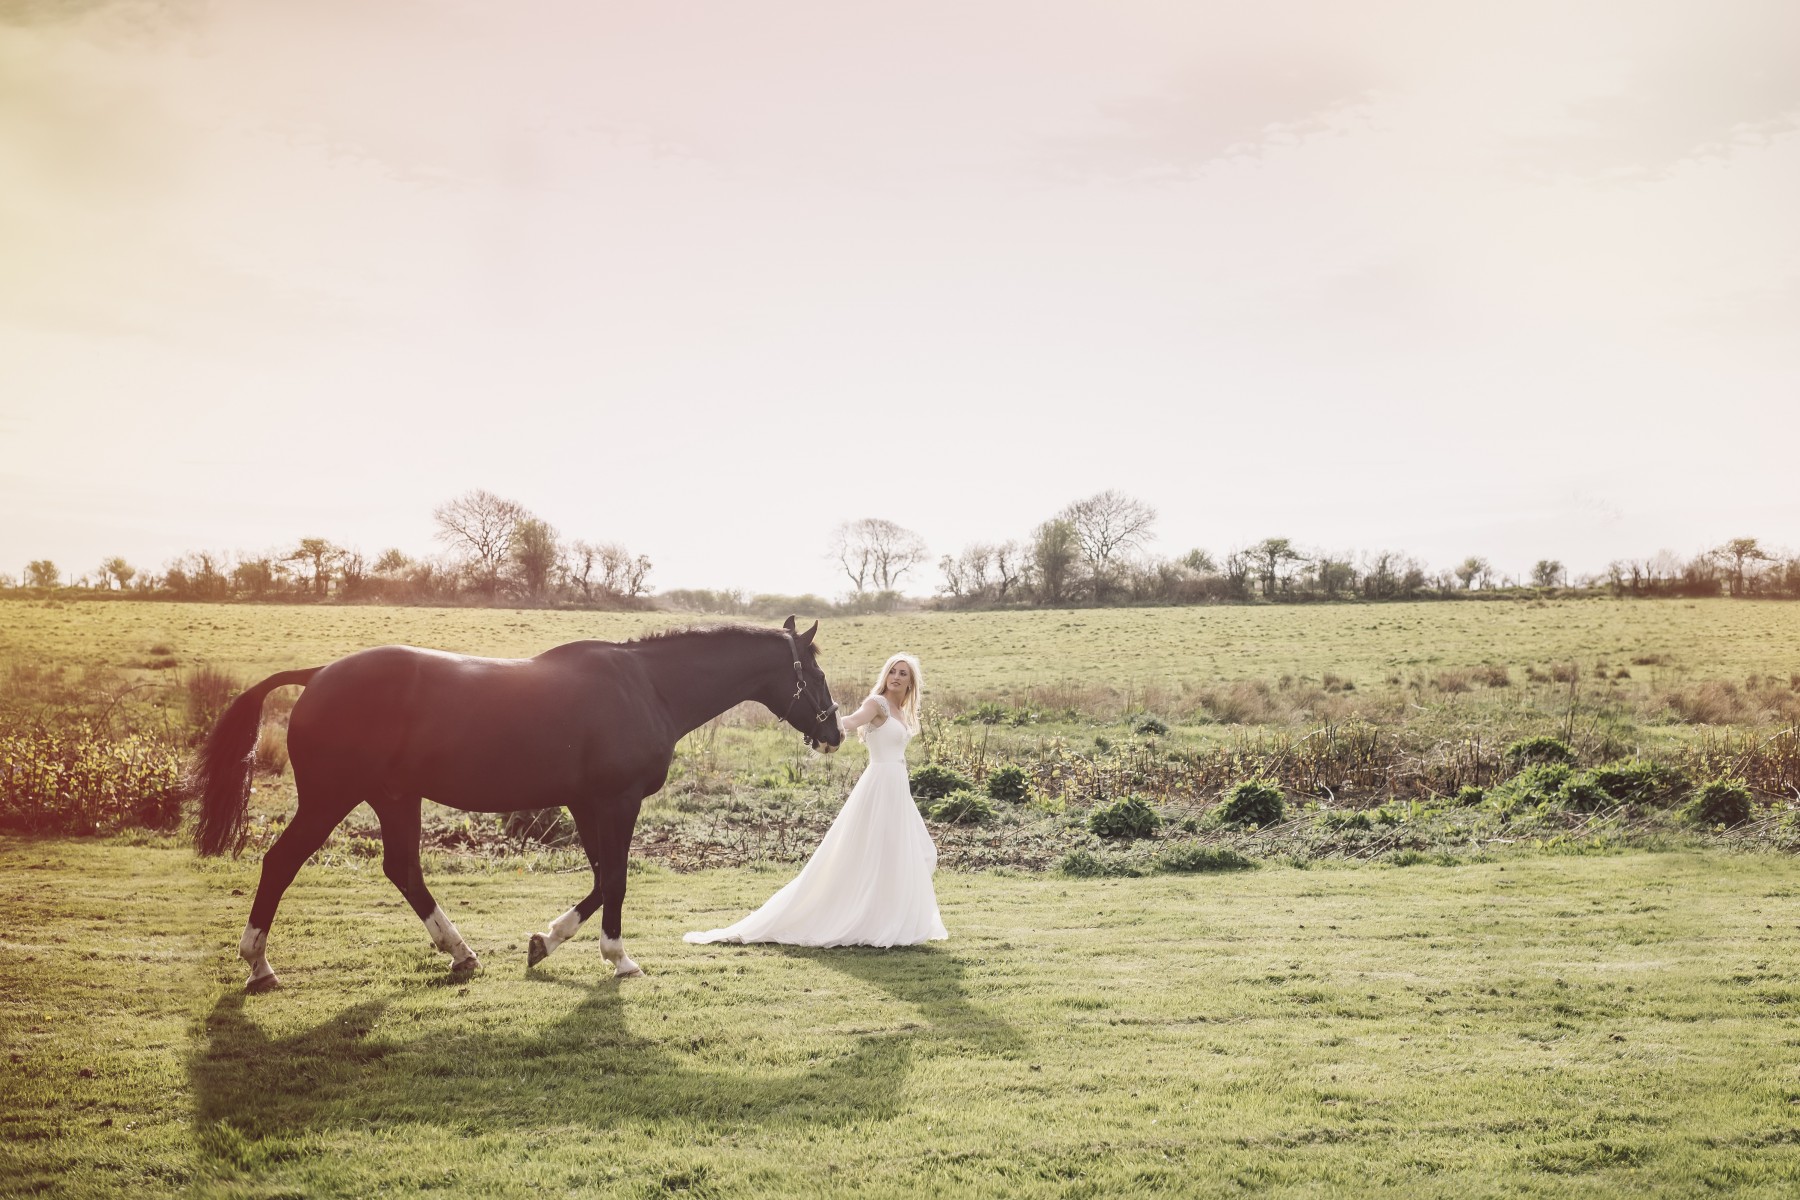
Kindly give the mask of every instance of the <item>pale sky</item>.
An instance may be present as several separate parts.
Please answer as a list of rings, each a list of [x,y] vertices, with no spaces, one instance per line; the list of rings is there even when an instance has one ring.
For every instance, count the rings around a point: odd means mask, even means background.
[[[1401,548],[1440,568],[1479,553],[1510,574],[1553,556],[1579,572],[1667,547],[1686,554],[1741,534],[1800,550],[1800,491],[1793,474],[1800,353],[1800,11],[1791,0],[1218,3],[1189,0],[450,3],[446,0],[0,0],[0,573],[42,556],[77,574],[115,553],[151,570],[184,549],[266,550],[315,534],[364,549],[434,553],[432,506],[474,486],[517,499],[572,537],[618,541],[654,559],[653,586],[842,592],[824,546],[838,521],[879,515],[919,531],[935,555],[1026,533],[1072,499],[1113,486],[1159,509],[1157,552],[1221,551],[1272,535],[1333,552]],[[915,595],[935,589],[934,569],[906,581]]]

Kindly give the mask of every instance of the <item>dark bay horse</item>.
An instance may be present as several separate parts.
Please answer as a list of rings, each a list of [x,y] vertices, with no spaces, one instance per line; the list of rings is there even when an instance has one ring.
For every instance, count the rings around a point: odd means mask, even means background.
[[[236,697],[210,733],[194,766],[193,787],[202,797],[195,842],[201,855],[241,852],[245,838],[251,766],[265,696],[278,686],[306,686],[289,719],[288,750],[298,792],[297,812],[267,852],[239,952],[253,969],[246,988],[259,992],[279,985],[266,957],[267,939],[280,899],[302,865],[359,803],[369,804],[381,822],[384,873],[408,901],[455,972],[471,972],[479,962],[425,885],[419,861],[423,799],[469,811],[494,813],[562,806],[570,811],[595,877],[591,893],[530,940],[529,966],[543,959],[602,908],[602,952],[620,977],[642,973],[623,949],[621,921],[630,841],[643,798],[662,788],[679,738],[741,702],[759,702],[821,750],[837,749],[842,736],[813,642],[819,625],[797,634],[792,616],[780,630],[739,626],[669,631],[626,643],[584,641],[558,646],[530,659],[490,659],[395,645],[359,652],[326,666],[274,674]]]

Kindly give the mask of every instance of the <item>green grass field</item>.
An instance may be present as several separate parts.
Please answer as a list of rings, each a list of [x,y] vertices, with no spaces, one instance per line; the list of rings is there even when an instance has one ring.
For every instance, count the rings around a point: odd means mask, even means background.
[[[1282,1196],[1791,1196],[1800,1185],[1800,890],[1789,858],[1716,852],[1527,860],[1451,868],[1269,869],[1227,876],[1091,881],[1000,873],[939,875],[949,943],[895,952],[686,946],[678,935],[742,912],[784,878],[772,871],[637,872],[627,906],[626,943],[650,975],[615,983],[586,936],[527,976],[523,941],[586,887],[582,877],[494,865],[433,882],[488,966],[483,976],[457,984],[377,869],[309,867],[288,895],[270,950],[286,989],[246,998],[234,949],[256,868],[123,841],[0,840],[0,1194],[84,1196],[657,1195]]]
[[[957,696],[1021,695],[1032,689],[1165,689],[1211,682],[1339,674],[1364,689],[1381,687],[1390,675],[1494,664],[1522,671],[1533,664],[1628,665],[1634,657],[1659,660],[1632,672],[1642,682],[1800,674],[1800,605],[1727,601],[1578,602],[1435,602],[1365,606],[1242,606],[961,613],[909,613],[824,620],[819,642],[839,692],[864,688],[887,655],[904,647],[922,656],[931,690]],[[695,619],[669,614],[620,614],[519,610],[93,602],[0,603],[0,663],[49,663],[123,670],[139,679],[168,669],[207,664],[250,678],[281,670],[321,664],[368,646],[402,643],[494,656],[531,656],[559,643],[585,638],[619,639]]]

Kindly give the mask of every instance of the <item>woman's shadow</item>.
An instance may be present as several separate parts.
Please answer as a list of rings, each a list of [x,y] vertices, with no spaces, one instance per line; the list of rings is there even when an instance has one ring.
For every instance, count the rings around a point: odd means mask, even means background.
[[[1015,1057],[1024,1043],[1015,1028],[972,1005],[963,987],[963,962],[940,950],[782,950],[851,975],[918,1009],[924,1023],[857,1036],[848,1050],[787,1071],[746,1065],[734,1050],[703,1038],[659,1038],[650,996],[610,979],[593,985],[537,976],[532,986],[580,988],[585,995],[576,1007],[550,1024],[504,1029],[437,1019],[430,1033],[408,1038],[411,1025],[385,1019],[402,990],[352,1005],[313,1027],[285,1036],[269,1036],[252,1011],[260,1002],[233,991],[214,1004],[190,1067],[199,1128],[229,1125],[236,1137],[294,1136],[341,1127],[377,1127],[409,1122],[450,1123],[474,1132],[536,1129],[573,1122],[601,1130],[622,1122],[678,1117],[723,1126],[829,1126],[896,1115],[916,1053]]]

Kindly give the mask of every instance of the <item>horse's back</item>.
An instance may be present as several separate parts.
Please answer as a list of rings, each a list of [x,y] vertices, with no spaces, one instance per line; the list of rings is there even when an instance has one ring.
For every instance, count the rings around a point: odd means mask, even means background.
[[[583,789],[613,756],[604,743],[642,739],[631,723],[643,707],[629,702],[648,682],[635,680],[628,660],[606,652],[607,643],[588,643],[583,651],[519,659],[486,658],[404,646],[380,647],[355,653],[320,670],[296,705],[290,723],[289,746],[298,778],[314,773],[368,781],[384,790],[421,795],[460,807],[506,809],[564,802],[562,794]]]

